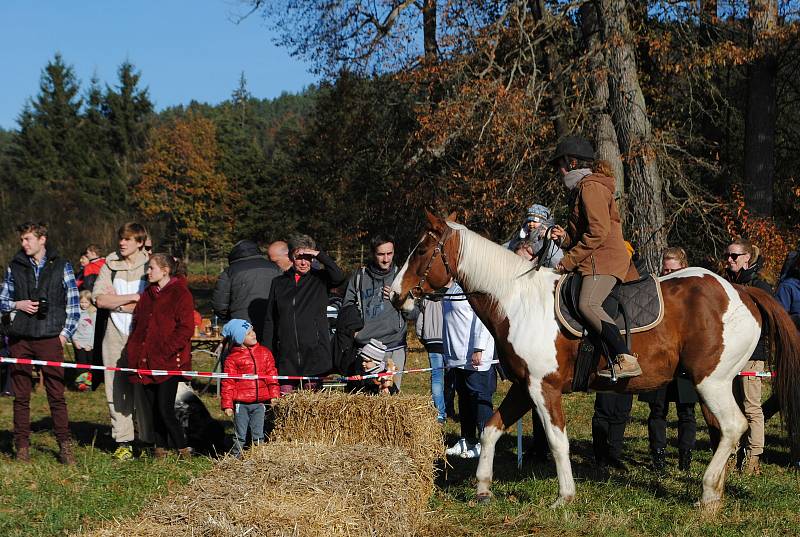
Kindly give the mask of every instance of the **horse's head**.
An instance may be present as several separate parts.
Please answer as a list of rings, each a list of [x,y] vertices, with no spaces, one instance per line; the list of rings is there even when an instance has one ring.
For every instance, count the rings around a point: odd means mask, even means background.
[[[435,216],[426,210],[427,224],[422,236],[396,277],[391,287],[391,301],[398,310],[409,311],[413,309],[415,300],[422,298],[426,293],[431,293],[447,285],[451,278],[456,276],[458,257],[458,234],[454,229],[447,225],[447,221],[454,221],[455,212],[444,219]]]

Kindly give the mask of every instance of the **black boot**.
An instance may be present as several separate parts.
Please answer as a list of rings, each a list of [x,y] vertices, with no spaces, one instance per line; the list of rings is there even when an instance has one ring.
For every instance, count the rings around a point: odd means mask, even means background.
[[[679,449],[679,461],[678,466],[679,470],[684,471],[689,471],[692,459],[692,450],[688,449]]]
[[[665,473],[666,469],[666,452],[665,448],[660,448],[651,451],[651,454],[653,469],[657,474],[661,474]]]

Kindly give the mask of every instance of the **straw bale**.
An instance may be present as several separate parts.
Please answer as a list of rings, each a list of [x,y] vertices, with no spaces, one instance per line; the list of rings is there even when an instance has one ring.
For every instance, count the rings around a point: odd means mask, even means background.
[[[335,392],[315,392],[302,390],[273,401],[276,425],[271,438],[278,440],[309,442],[323,442],[331,445],[358,444],[396,447],[406,452],[420,467],[433,469],[434,462],[444,457],[444,444],[441,427],[436,420],[437,413],[429,397],[413,395],[381,396]]]
[[[326,536],[409,536],[417,534],[423,521],[433,486],[430,472],[422,472],[407,454],[393,447],[368,445],[328,445],[316,443],[274,442],[252,449],[242,461],[227,457],[211,472],[195,479],[181,491],[158,501],[135,519],[114,522],[91,534],[97,536],[153,537]]]

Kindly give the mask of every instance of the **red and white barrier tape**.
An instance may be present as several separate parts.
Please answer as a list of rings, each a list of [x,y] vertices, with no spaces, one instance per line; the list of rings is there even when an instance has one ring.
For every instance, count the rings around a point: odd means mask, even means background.
[[[436,368],[430,367],[404,370],[395,372],[385,372],[376,374],[345,376],[322,376],[258,375],[254,374],[232,375],[220,372],[200,371],[165,370],[143,369],[85,364],[70,362],[39,360],[22,358],[0,357],[0,363],[8,363],[26,365],[47,366],[78,369],[85,369],[120,372],[151,376],[177,376],[221,379],[248,380],[265,379],[310,381],[328,379],[341,382],[367,380],[412,373],[430,372],[436,369],[450,369],[446,367]],[[775,372],[742,371],[737,375],[747,377],[775,377]],[[496,360],[490,363],[494,364],[500,363]]]
[[[200,371],[164,370],[142,369],[111,366],[106,366],[54,361],[20,358],[0,357],[0,363],[9,363],[25,365],[47,366],[78,369],[85,369],[120,372],[151,376],[177,376],[221,379],[248,380],[265,379],[310,381],[328,379],[341,382],[367,380],[395,376],[393,375],[423,372],[447,368],[424,368],[364,375],[344,376],[320,376],[262,375],[252,374],[234,375],[218,372]],[[491,363],[498,364],[498,360]]]

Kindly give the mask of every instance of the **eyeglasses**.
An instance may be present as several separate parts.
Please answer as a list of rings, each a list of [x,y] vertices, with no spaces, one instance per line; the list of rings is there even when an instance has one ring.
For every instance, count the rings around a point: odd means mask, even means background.
[[[726,259],[732,259],[733,261],[737,260],[739,256],[746,255],[745,253],[737,253],[729,252],[725,255]]]
[[[153,251],[153,247],[151,246],[144,246],[144,250],[148,252],[152,252]]]

